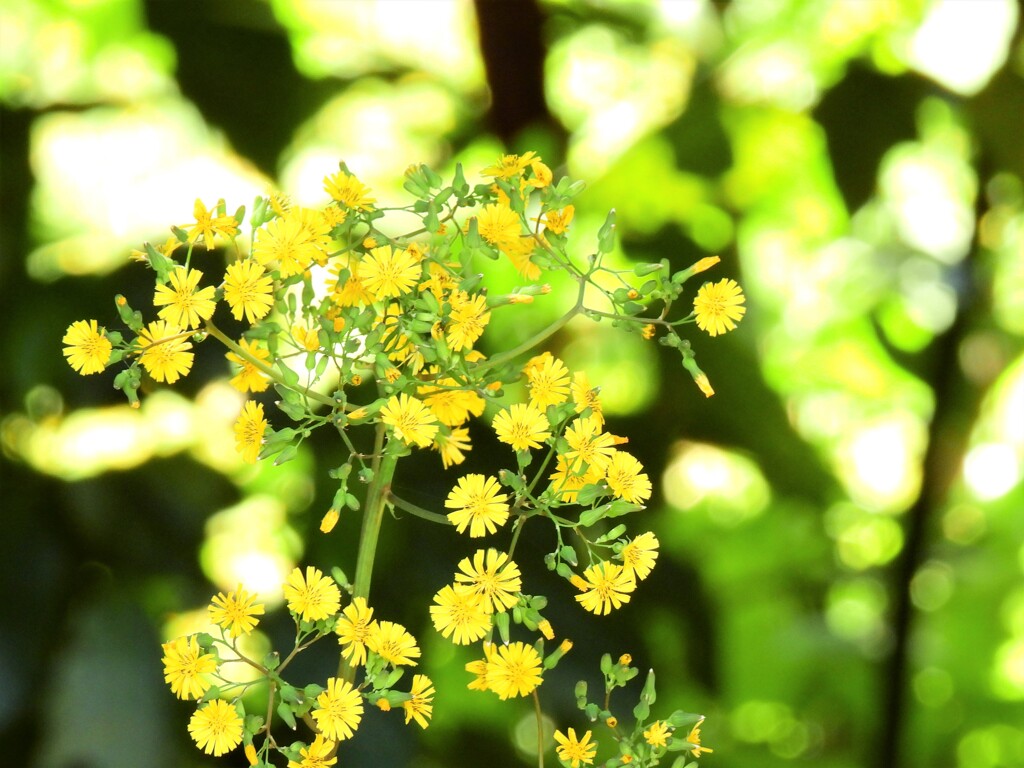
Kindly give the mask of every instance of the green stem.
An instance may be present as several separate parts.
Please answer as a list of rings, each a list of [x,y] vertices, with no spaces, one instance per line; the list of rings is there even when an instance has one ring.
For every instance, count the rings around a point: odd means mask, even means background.
[[[510,350],[483,361],[477,366],[477,370],[488,370],[514,359],[535,347],[553,335],[563,327],[580,312],[582,305],[583,287],[581,287],[579,299],[573,307],[561,317],[543,330],[534,336]]]
[[[401,498],[390,492],[388,498],[395,506],[415,516],[437,523],[450,526],[451,523],[446,515],[428,511]]]
[[[282,378],[279,372],[258,358],[249,353],[227,336],[208,319],[205,323],[205,330],[236,355],[248,362],[273,380],[281,384],[297,391],[305,397],[335,409],[337,404],[332,398],[300,386],[289,386]]]
[[[538,768],[544,768],[544,748],[542,712],[537,689],[533,689],[533,695],[537,725],[537,746]]]
[[[363,519],[357,554],[352,596],[368,599],[369,595],[373,568],[381,524],[390,493],[390,488],[398,458],[396,454],[384,449],[385,425],[378,423],[376,432],[373,465],[374,474],[368,491],[363,513]],[[339,676],[350,683],[354,681],[355,669],[341,656],[339,662]]]

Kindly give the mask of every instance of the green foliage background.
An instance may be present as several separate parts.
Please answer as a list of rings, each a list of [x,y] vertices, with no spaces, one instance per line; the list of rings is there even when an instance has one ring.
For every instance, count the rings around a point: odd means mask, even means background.
[[[480,169],[504,151],[538,150],[553,169],[588,181],[573,230],[583,252],[609,208],[617,208],[622,262],[670,259],[675,270],[713,252],[723,257],[712,279],[734,276],[746,287],[749,313],[736,331],[719,340],[690,336],[718,394],[705,401],[670,352],[596,324],[575,324],[555,339],[555,350],[605,388],[612,432],[626,436],[656,483],[652,505],[632,526],[655,531],[663,543],[659,565],[628,606],[605,621],[584,615],[539,563],[548,541],[525,542],[524,573],[561,598],[555,629],[577,645],[541,689],[554,726],[582,728],[570,692],[577,678],[596,684],[599,654],[631,652],[636,664],[659,671],[659,704],[704,712],[708,766],[1024,767],[1024,485],[1024,57],[1018,4],[993,0],[737,0],[733,2],[252,2],[178,3],[131,0],[0,1],[0,287],[3,307],[0,427],[4,531],[0,542],[0,723],[9,764],[47,768],[210,765],[186,737],[188,706],[175,702],[162,683],[158,649],[174,616],[201,608],[223,584],[217,566],[244,530],[253,549],[326,567],[351,560],[357,521],[349,517],[330,538],[315,531],[332,493],[324,472],[339,462],[340,445],[316,442],[289,466],[246,475],[217,457],[221,440],[193,402],[155,391],[135,422],[105,376],[77,377],[60,357],[60,337],[77,318],[111,319],[115,291],[142,307],[153,283],[127,252],[189,220],[192,199],[226,197],[230,211],[273,184],[300,195],[343,160],[385,200],[401,201],[400,174],[412,162]],[[437,687],[436,721],[423,735],[383,718],[368,718],[341,764],[427,766],[528,765],[529,708],[466,691],[465,659],[426,627],[426,604],[469,545],[416,520],[387,521],[373,602],[420,637]],[[399,470],[398,492],[420,506],[439,505],[455,477],[426,455]],[[228,372],[218,356],[202,353],[180,392],[201,401]],[[465,469],[483,471],[508,458],[481,436]],[[497,350],[529,330],[496,318],[484,338]],[[326,650],[302,662],[311,681],[332,669]],[[555,299],[534,305],[537,325],[561,311]],[[272,641],[288,637],[281,615],[263,626]]]

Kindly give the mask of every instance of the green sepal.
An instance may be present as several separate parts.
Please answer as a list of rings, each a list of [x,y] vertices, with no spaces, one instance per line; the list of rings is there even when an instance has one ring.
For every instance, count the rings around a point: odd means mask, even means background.
[[[276,651],[272,651],[266,654],[262,662],[263,666],[269,670],[274,670],[280,665],[280,654]]]
[[[305,700],[305,696],[297,689],[295,687],[288,684],[282,684],[279,690],[280,694],[282,700],[291,704],[300,704]]]
[[[611,674],[614,665],[610,654],[606,653],[601,657],[600,666],[601,673],[607,676]]]
[[[558,555],[559,559],[574,567],[578,565],[577,554],[575,548],[570,545],[565,545],[560,548]]]
[[[592,483],[588,483],[579,490],[577,496],[577,503],[581,506],[588,506],[598,499],[608,494],[608,488],[602,484]],[[581,525],[590,525],[603,515],[599,515],[596,519],[588,523],[584,523],[581,515]]]
[[[586,705],[588,688],[588,683],[582,680],[577,682],[573,692],[577,702],[578,707],[582,709]]]
[[[503,643],[507,645],[509,642],[509,626],[510,622],[508,612],[500,612],[492,615],[492,623],[497,629]]]
[[[294,731],[297,727],[293,711],[287,702],[283,701],[279,703],[276,711],[279,717]]]
[[[243,729],[245,734],[252,736],[259,732],[262,728],[264,723],[264,719],[261,715],[247,714],[245,717]]]
[[[663,264],[659,262],[660,263],[640,263],[635,265],[633,271],[636,276],[641,277],[661,271],[663,268]]]
[[[679,710],[675,710],[666,720],[673,728],[691,727],[702,719],[702,715],[694,713],[690,713]]]
[[[289,444],[278,454],[274,461],[274,465],[277,466],[292,460],[297,456],[297,446],[293,444]]]
[[[525,484],[521,475],[506,469],[499,470],[499,480],[501,484],[517,492],[524,490]]]
[[[604,223],[598,233],[598,251],[601,253],[610,253],[614,247],[616,223],[615,222],[616,215],[615,208],[609,211]]]
[[[141,312],[133,310],[123,295],[119,294],[115,296],[115,305],[122,322],[138,335],[144,326],[143,318]]]
[[[648,703],[642,700],[634,707],[633,712],[634,716],[638,722],[644,722],[649,716],[650,712],[650,708]]]
[[[600,711],[599,707],[593,703],[587,703],[583,709],[585,714],[590,721],[597,721]]]
[[[655,677],[654,669],[650,669],[641,693],[641,699],[650,704],[654,704],[656,700]]]
[[[600,544],[617,538],[625,532],[626,528],[625,524],[618,524],[610,530],[593,541],[596,544]]]
[[[297,386],[299,382],[299,377],[298,373],[291,369],[282,358],[278,358],[276,362],[276,366],[280,372],[285,383],[287,385],[291,387]]]
[[[299,405],[286,402],[278,402],[276,407],[294,421],[301,421],[306,417],[307,413],[306,409]]]
[[[452,188],[461,202],[470,193],[470,188],[465,178],[464,171],[461,163],[457,163],[453,179]]]
[[[169,275],[178,265],[172,260],[168,258],[148,242],[145,242],[144,247],[150,265],[157,274],[157,279],[160,284],[165,284],[169,279]]]

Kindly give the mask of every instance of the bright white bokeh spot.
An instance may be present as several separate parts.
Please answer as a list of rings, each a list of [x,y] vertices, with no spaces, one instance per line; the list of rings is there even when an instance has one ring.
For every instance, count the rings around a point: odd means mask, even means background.
[[[965,457],[963,465],[964,479],[974,495],[980,500],[992,500],[1003,496],[1015,487],[1021,479],[1021,468],[1017,453],[1013,446],[1006,443],[984,443],[971,448]]]
[[[919,460],[924,428],[921,421],[905,414],[895,414],[858,429],[846,440],[839,453],[839,471],[854,497],[858,502],[875,509],[897,509],[910,502],[918,486],[920,478]]]
[[[769,503],[770,489],[759,469],[751,460],[741,455],[707,444],[684,442],[679,444],[663,475],[663,489],[667,502],[681,510],[689,510],[704,504],[710,518],[720,525],[733,526],[759,515]]]
[[[1018,16],[1017,4],[1012,0],[939,0],[932,4],[923,22],[914,33],[909,46],[908,61],[912,67],[937,81],[950,90],[965,96],[973,95],[982,89],[1006,58]]]

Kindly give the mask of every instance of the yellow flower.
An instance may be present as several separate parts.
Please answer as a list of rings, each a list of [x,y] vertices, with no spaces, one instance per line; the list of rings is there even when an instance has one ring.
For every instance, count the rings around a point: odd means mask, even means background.
[[[577,768],[582,764],[589,765],[593,764],[593,760],[596,755],[597,745],[591,742],[592,733],[588,729],[582,738],[578,739],[573,728],[568,728],[568,737],[560,731],[556,730],[553,736],[558,744],[556,752],[560,760],[570,763],[571,768]]]
[[[380,621],[370,630],[366,645],[369,650],[382,658],[393,666],[399,666],[404,665],[415,666],[421,654],[414,637],[400,624],[388,621]]]
[[[235,706],[221,699],[215,699],[196,711],[191,718],[188,727],[189,733],[199,748],[208,754],[219,756],[233,750],[242,741],[243,721]]]
[[[601,422],[594,416],[576,418],[565,432],[565,438],[570,448],[565,454],[572,472],[583,472],[585,467],[601,472],[607,468],[615,452],[615,436],[601,431]]]
[[[214,654],[200,653],[196,635],[177,638],[171,642],[162,644],[164,654],[163,659],[165,680],[170,686],[175,696],[180,699],[201,699],[211,684],[208,676],[216,671],[217,662]]]
[[[180,377],[189,374],[193,361],[193,354],[189,351],[192,347],[190,342],[180,337],[184,335],[180,329],[159,319],[150,323],[139,335],[139,341],[142,349],[139,360],[142,365],[157,382],[165,381],[169,384],[175,383]]]
[[[481,175],[494,177],[504,179],[509,179],[521,173],[535,158],[539,161],[540,159],[534,151],[528,151],[521,156],[513,154],[510,154],[501,156],[496,164],[488,167],[481,171]]]
[[[270,380],[255,364],[233,352],[229,352],[225,354],[229,362],[238,365],[240,369],[230,381],[231,385],[241,392],[263,392],[268,388]],[[269,364],[269,352],[260,346],[258,342],[241,339],[239,345],[245,352],[263,362]]]
[[[302,219],[298,214],[294,215],[290,214],[272,220],[264,227],[257,230],[252,252],[254,256],[263,266],[276,261],[281,278],[303,273],[315,261],[320,261],[325,255],[322,246],[316,241],[311,239]]]
[[[335,742],[327,739],[321,734],[317,734],[313,742],[308,746],[300,748],[299,752],[302,762],[288,761],[288,768],[326,768],[337,763],[337,758],[331,756],[336,746]]]
[[[546,230],[554,234],[563,234],[567,229],[573,220],[575,211],[574,206],[570,204],[559,210],[549,210],[544,217],[544,221]]]
[[[81,320],[73,323],[68,327],[62,341],[66,346],[63,353],[71,367],[82,375],[87,375],[103,371],[111,356],[112,344],[104,334],[104,329],[100,329],[96,320]]]
[[[327,689],[318,695],[316,701],[317,707],[311,712],[318,729],[325,738],[334,741],[342,741],[352,737],[360,722],[363,712],[363,700],[361,694],[349,682],[333,677],[327,680]]]
[[[490,313],[487,309],[486,297],[481,294],[471,296],[464,291],[455,291],[451,296],[450,300],[452,309],[446,335],[447,343],[452,350],[457,352],[470,349],[482,334],[490,318]]]
[[[340,170],[331,176],[325,177],[323,181],[325,191],[334,199],[349,209],[364,210],[371,210],[376,199],[369,196],[370,190],[354,176]]]
[[[432,712],[432,703],[435,691],[431,680],[426,675],[416,674],[413,679],[410,692],[411,698],[401,704],[405,712],[405,723],[408,724],[413,718],[423,730],[428,727]]]
[[[543,441],[550,437],[549,424],[545,414],[532,403],[518,403],[500,411],[495,417],[492,423],[499,441],[509,444],[517,451],[533,448],[540,448]]]
[[[360,262],[360,277],[364,285],[377,299],[396,298],[411,291],[416,287],[421,271],[420,262],[406,250],[394,250],[390,244],[372,249],[369,255]]]
[[[433,603],[429,609],[432,621],[436,630],[446,638],[450,637],[453,643],[460,645],[467,645],[484,637],[491,626],[490,615],[480,594],[464,587],[454,587],[446,585],[433,596]]]
[[[272,295],[273,281],[265,272],[265,267],[253,260],[247,259],[232,262],[227,268],[224,280],[224,298],[230,307],[235,320],[240,320],[244,317],[250,324],[268,315],[273,305]]]
[[[301,323],[292,324],[291,331],[292,338],[303,351],[310,352],[320,350],[319,333],[317,327],[308,328]]]
[[[255,463],[258,457],[266,428],[268,423],[264,417],[263,405],[251,400],[246,402],[234,428],[236,443],[236,450],[242,454],[242,459],[248,463]]]
[[[745,298],[739,285],[733,279],[723,279],[717,283],[706,283],[700,288],[694,301],[694,311],[698,327],[713,337],[727,332],[735,328],[737,323],[743,316],[746,310],[744,306]]]
[[[715,393],[706,374],[702,372],[695,377],[694,380],[698,387],[706,397],[712,397]]]
[[[704,719],[703,716],[692,728],[685,740],[694,746],[691,751],[692,756],[696,758],[700,757],[702,753],[712,753],[714,750],[701,745],[700,729],[703,723]]]
[[[623,451],[615,451],[605,471],[606,481],[616,497],[632,503],[641,504],[650,498],[652,490],[651,483],[646,473],[642,472],[642,464],[630,454]]]
[[[363,306],[373,303],[375,297],[368,289],[360,276],[361,262],[357,257],[351,256],[346,260],[340,260],[328,269],[334,276],[334,280],[327,281],[327,287],[332,291],[331,300],[340,307]],[[343,284],[339,285],[342,281],[341,274],[347,270],[347,276]]]
[[[571,396],[575,405],[575,413],[581,413],[589,407],[592,415],[598,419],[599,423],[603,425],[604,421],[601,403],[599,397],[600,389],[591,386],[587,374],[583,371],[578,371],[573,374],[573,381],[570,387]]]
[[[392,396],[381,410],[381,421],[392,428],[396,437],[409,446],[416,445],[426,448],[430,445],[438,431],[438,424],[429,407],[422,402],[402,392],[399,396]]]
[[[538,157],[530,161],[530,167],[533,173],[533,177],[526,183],[530,186],[540,189],[544,188],[550,185],[553,179],[553,174],[549,167]]]
[[[475,678],[466,686],[471,690],[487,691],[488,687],[486,678],[487,674],[488,663],[486,659],[478,659],[465,665],[465,670],[473,674]],[[492,645],[485,642],[484,646],[485,650]]]
[[[518,566],[507,554],[492,548],[487,550],[478,549],[472,556],[472,560],[468,557],[460,561],[458,565],[459,572],[455,573],[455,582],[457,586],[462,586],[484,597],[484,608],[489,612],[503,612],[518,603],[518,594],[521,590],[521,574]]]
[[[522,237],[504,244],[501,249],[508,255],[517,272],[530,281],[536,281],[541,276],[541,269],[532,259],[535,248],[535,240],[531,237]]]
[[[621,566],[610,562],[602,561],[586,569],[583,578],[575,576],[570,581],[584,592],[574,598],[586,609],[598,615],[606,615],[614,608],[619,608],[622,604],[630,602],[630,593],[636,589],[636,583]]]
[[[230,637],[235,638],[243,634],[248,635],[258,623],[256,616],[264,614],[264,605],[255,603],[256,596],[244,590],[239,583],[235,592],[224,593],[220,592],[212,600],[208,610],[211,620],[220,627],[229,630]]]
[[[598,468],[592,465],[582,474],[571,471],[569,464],[569,459],[562,455],[556,455],[556,471],[550,475],[553,490],[557,493],[561,501],[571,504],[576,503],[578,496],[578,491],[586,485],[592,483],[597,483],[603,479],[603,474]]]
[[[201,271],[178,267],[169,274],[170,287],[158,284],[153,302],[155,306],[164,306],[158,313],[160,318],[185,330],[198,327],[201,320],[209,319],[213,315],[215,308],[214,294],[215,290],[211,285],[196,291],[198,284],[203,275]]]
[[[622,548],[620,555],[623,563],[623,567],[627,574],[638,580],[643,580],[647,578],[654,566],[658,555],[659,541],[653,532],[646,532],[633,539]]]
[[[203,238],[207,250],[211,250],[214,246],[214,237],[216,233],[230,238],[238,234],[238,223],[232,216],[222,215],[214,216],[215,210],[208,211],[200,199],[196,199],[194,205],[194,216],[197,222],[188,229],[188,242],[191,243]]]
[[[322,519],[320,525],[320,531],[323,533],[330,533],[334,528],[340,518],[340,510],[332,507],[325,514]]]
[[[643,731],[644,738],[649,745],[656,747],[665,747],[671,735],[671,731],[665,722],[659,720],[652,724],[648,729]]]
[[[291,612],[298,615],[303,621],[313,622],[330,617],[338,612],[340,604],[340,592],[333,579],[324,575],[320,570],[312,566],[307,566],[304,578],[301,568],[295,567],[284,584],[283,593]]]
[[[488,659],[486,677],[487,687],[498,695],[503,700],[513,697],[528,695],[542,683],[540,658],[534,647],[520,642],[514,642],[506,646],[501,646],[494,650]]]
[[[429,407],[431,411],[442,424],[453,428],[463,424],[473,415],[478,416],[482,414],[485,406],[483,398],[472,389],[463,389],[455,379],[444,377],[431,384],[426,384],[417,388],[417,392]],[[438,369],[432,366],[428,372],[436,374]]]
[[[516,214],[507,205],[495,204],[485,205],[477,217],[478,232],[484,240],[504,251],[509,245],[518,241],[521,233],[521,224]]]
[[[451,428],[450,435],[440,430],[436,436],[432,447],[440,453],[443,466],[446,470],[454,465],[461,464],[465,459],[464,452],[471,450],[468,429],[459,427]]]
[[[480,537],[488,533],[492,533],[508,519],[507,495],[498,492],[500,487],[496,479],[479,474],[468,474],[458,480],[457,484],[449,494],[445,502],[445,507],[455,510],[447,515],[450,522],[455,525],[458,533],[463,533],[468,525],[470,537]]]
[[[368,607],[365,597],[356,597],[344,610],[336,625],[335,630],[338,635],[338,641],[342,648],[342,655],[349,661],[352,666],[360,666],[366,663],[366,643],[371,633],[376,632],[378,622],[372,621],[373,609]]]
[[[569,371],[563,362],[546,352],[531,359],[524,367],[524,372],[527,376],[530,402],[543,412],[548,406],[560,404],[568,399],[570,390]]]

